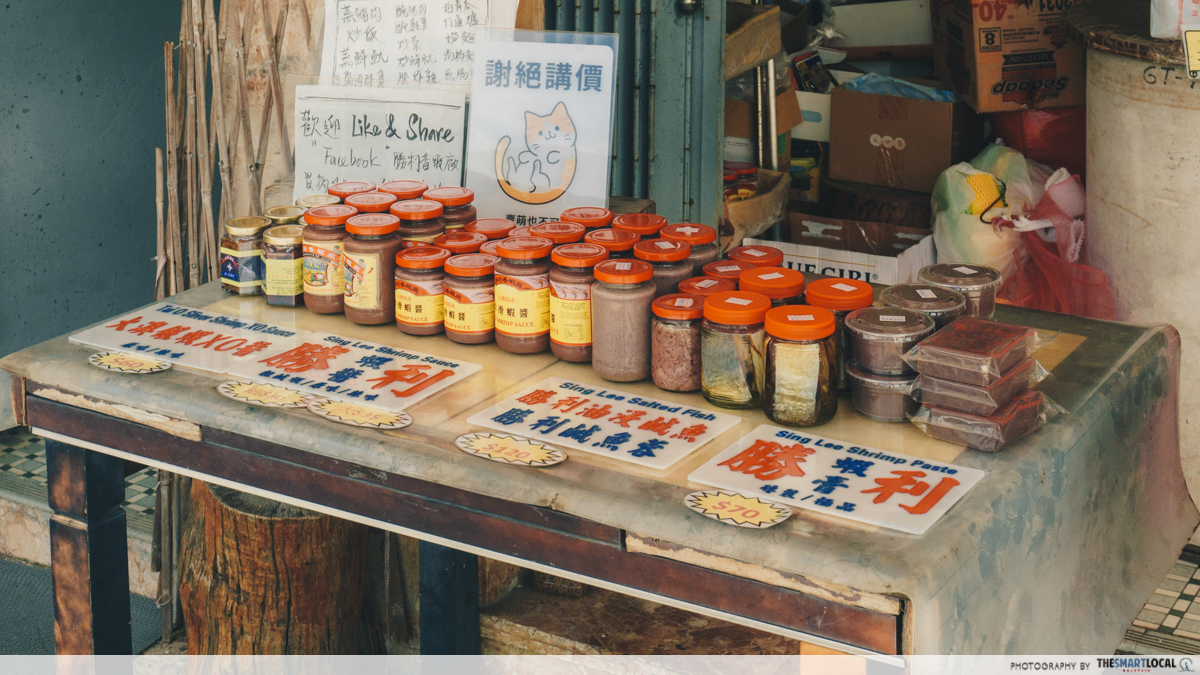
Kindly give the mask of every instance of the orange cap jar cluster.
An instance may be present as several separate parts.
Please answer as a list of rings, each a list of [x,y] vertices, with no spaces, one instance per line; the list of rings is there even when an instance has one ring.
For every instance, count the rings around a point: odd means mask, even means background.
[[[785,305],[770,309],[765,316],[765,368],[763,390],[763,408],[768,418],[777,423],[793,426],[812,426],[828,422],[837,413],[838,397],[836,377],[838,358],[834,315],[825,309],[803,305]]]
[[[700,275],[703,266],[717,260],[719,253],[716,243],[717,233],[714,228],[703,224],[685,223],[679,223],[666,226],[659,232],[662,238],[681,241],[691,245],[689,260],[693,267],[693,274]]]

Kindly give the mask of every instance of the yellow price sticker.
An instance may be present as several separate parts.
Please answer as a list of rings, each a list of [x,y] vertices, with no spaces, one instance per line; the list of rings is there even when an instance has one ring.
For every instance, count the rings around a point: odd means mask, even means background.
[[[413,421],[411,416],[402,412],[392,412],[348,402],[325,399],[311,399],[307,405],[309,411],[321,417],[346,425],[377,429],[400,429],[409,426]]]
[[[455,441],[456,446],[464,452],[502,463],[539,468],[555,465],[567,459],[567,454],[558,449],[527,438],[504,434],[474,433],[461,436]]]
[[[721,491],[702,491],[689,494],[684,501],[688,508],[709,518],[725,523],[750,528],[761,529],[773,526],[786,520],[793,514],[789,507],[736,493]]]
[[[1182,32],[1185,62],[1190,79],[1200,79],[1200,28],[1195,28],[1189,29],[1185,28]]]
[[[266,384],[247,381],[229,381],[218,386],[218,392],[225,397],[244,403],[269,407],[306,407],[311,397],[299,391],[276,385]]]
[[[133,354],[118,352],[103,352],[91,355],[88,360],[91,365],[103,369],[115,372],[134,374],[144,374],[164,371],[171,368],[173,364],[169,362]]]

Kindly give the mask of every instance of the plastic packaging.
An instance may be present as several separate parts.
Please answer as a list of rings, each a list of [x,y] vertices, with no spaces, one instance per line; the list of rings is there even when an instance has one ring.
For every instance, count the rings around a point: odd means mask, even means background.
[[[884,289],[880,294],[880,301],[886,306],[922,312],[934,320],[937,329],[941,329],[965,313],[967,308],[966,298],[958,291],[925,284],[897,284]]]
[[[1044,424],[1049,417],[1064,410],[1035,390],[1028,390],[1016,397],[992,416],[983,416],[924,405],[912,419],[913,423],[931,437],[989,452],[995,452]]]
[[[898,376],[913,372],[904,359],[904,355],[915,345],[932,334],[935,328],[934,320],[923,313],[891,307],[870,307],[852,311],[845,319],[845,329],[849,337],[852,358],[860,368],[881,375]]]
[[[924,267],[918,272],[918,278],[923,283],[960,292],[967,300],[966,315],[977,318],[990,319],[994,316],[996,294],[1003,280],[1000,272],[989,267],[977,265],[941,263]]]
[[[920,401],[927,405],[985,416],[992,415],[1018,395],[1047,377],[1049,373],[1034,359],[1026,358],[994,383],[986,387],[970,385],[925,375],[919,375],[913,388],[919,392]]]
[[[836,414],[838,405],[837,381],[837,351],[834,317],[828,310],[804,305],[785,305],[768,310],[765,317],[765,366],[763,390],[763,406],[765,414],[774,422],[791,426],[815,426],[829,421]]]
[[[912,395],[915,379],[914,375],[896,376],[880,375],[861,369],[851,361],[847,366],[847,374],[851,387],[853,405],[859,413],[873,420],[887,422],[904,422],[917,413],[920,405]]]
[[[958,101],[957,95],[949,91],[910,82],[897,78],[876,73],[868,73],[842,84],[843,90],[916,99],[930,101],[953,103]]]
[[[1044,109],[1030,109],[993,113],[990,117],[997,136],[1003,139],[1006,145],[1019,151],[1028,158],[1055,168],[1064,167],[1074,174],[1083,175],[1086,168],[1086,105]]]
[[[701,328],[702,368],[702,392],[706,400],[718,406],[728,408],[755,408],[761,406],[764,381],[764,317],[771,307],[769,298],[756,293],[733,291],[708,296],[705,301],[704,318]]]
[[[1036,349],[1037,332],[1029,328],[967,317],[962,317],[920,343],[905,355],[905,361],[919,373],[942,379],[984,387],[994,384]]]
[[[1178,39],[1181,34],[1181,26],[1183,22],[1196,23],[1200,17],[1200,0],[1151,0],[1150,32],[1152,37],[1162,39]]]
[[[704,297],[680,293],[657,297],[652,304],[651,375],[656,386],[666,391],[687,392],[696,391],[701,388],[701,324],[703,315]]]

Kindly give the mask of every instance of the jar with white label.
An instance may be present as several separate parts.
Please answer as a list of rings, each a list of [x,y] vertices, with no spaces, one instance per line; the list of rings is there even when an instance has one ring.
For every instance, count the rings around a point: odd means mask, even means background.
[[[395,215],[381,213],[353,215],[346,223],[347,237],[343,243],[344,301],[344,313],[351,322],[363,325],[372,325],[388,323],[394,320],[394,282],[395,258],[403,243],[398,233],[401,223]]]
[[[732,282],[736,285],[740,280],[740,276],[744,271],[755,268],[755,266],[745,262],[729,260],[717,260],[703,266],[701,271],[704,276],[722,279],[726,279]]]
[[[584,363],[592,360],[592,285],[595,281],[593,267],[608,258],[608,253],[603,247],[595,244],[570,243],[557,246],[551,253],[551,266],[549,274],[551,287],[550,304],[550,333],[552,354],[565,361]]]
[[[680,281],[693,276],[692,264],[688,259],[690,252],[690,245],[680,241],[658,238],[639,241],[634,247],[634,257],[650,263],[654,270],[654,281],[659,296],[676,292]]]
[[[702,392],[706,400],[720,407],[740,409],[760,407],[762,400],[764,365],[763,343],[765,315],[771,307],[769,299],[757,293],[730,291],[706,297],[701,331],[702,373]]]
[[[765,317],[765,369],[763,395],[763,409],[769,419],[779,424],[802,427],[824,424],[833,418],[837,411],[838,395],[836,382],[837,352],[834,317],[828,310],[804,305],[785,305],[768,310]]]
[[[861,281],[836,278],[829,278],[814,281],[806,286],[805,297],[808,305],[826,309],[833,314],[835,321],[835,333],[838,352],[838,387],[840,392],[850,392],[850,383],[846,375],[846,363],[849,359],[850,347],[844,324],[846,316],[852,311],[871,306],[874,301],[874,291],[870,284]]]
[[[550,283],[549,278],[550,256],[553,246],[550,240],[539,237],[516,237],[502,240],[496,249],[500,259],[495,262],[495,298],[496,302],[495,335],[497,346],[511,353],[528,354],[546,351],[550,346]]]
[[[422,246],[402,250],[396,254],[395,287],[395,320],[400,331],[410,335],[433,335],[443,332],[444,320],[444,263],[451,255],[450,251],[435,246]]]
[[[924,284],[897,284],[884,289],[880,294],[880,301],[887,306],[922,312],[934,320],[938,330],[944,327],[966,312],[967,304],[966,298],[959,292],[945,288]]]
[[[704,297],[679,293],[657,297],[652,304],[653,318],[652,322],[651,367],[652,380],[659,388],[668,391],[685,392],[698,391],[701,387],[701,326],[704,303]]]
[[[966,316],[983,319],[993,319],[997,292],[1003,280],[1000,272],[987,266],[968,264],[940,263],[922,268],[918,274],[918,279],[923,283],[950,289],[965,295],[967,303]]]
[[[479,253],[454,256],[446,260],[444,267],[445,272],[444,283],[444,327],[446,338],[461,344],[482,344],[494,340],[495,314],[495,296],[494,265],[499,257],[493,255]]]
[[[585,234],[584,242],[603,246],[608,250],[610,259],[627,259],[634,258],[633,248],[640,240],[640,236],[633,232],[608,228],[602,228],[589,231]]]
[[[738,290],[736,282],[727,279],[723,279],[706,276],[696,276],[681,281],[678,288],[679,293],[698,295],[704,297],[726,291]]]
[[[592,343],[592,366],[595,373],[605,379],[616,382],[629,382],[644,379],[650,375],[651,307],[656,288],[652,281],[654,272],[651,264],[638,260],[607,260],[596,265],[594,269],[595,282],[592,289]]]
[[[640,213],[624,214],[614,216],[612,228],[619,230],[626,230],[639,235],[642,240],[654,239],[660,237],[660,231],[669,224],[665,217],[654,214]]]
[[[660,232],[661,238],[681,241],[691,246],[689,260],[693,266],[693,275],[701,275],[703,266],[718,259],[719,252],[715,242],[718,234],[715,229],[707,225],[690,223],[680,223],[666,226]]]
[[[756,268],[742,272],[738,284],[739,290],[761,293],[772,300],[772,306],[795,305],[802,304],[805,286],[805,278],[803,274],[797,271],[780,267],[768,267],[766,268]]]
[[[845,318],[845,328],[850,340],[851,358],[861,369],[882,375],[898,376],[914,372],[902,358],[909,349],[934,332],[935,326],[933,319],[920,312],[892,307],[870,307],[853,311]]]
[[[729,261],[737,261],[747,263],[755,267],[779,267],[783,265],[784,259],[782,251],[778,248],[762,245],[747,245],[734,248],[726,256]]]

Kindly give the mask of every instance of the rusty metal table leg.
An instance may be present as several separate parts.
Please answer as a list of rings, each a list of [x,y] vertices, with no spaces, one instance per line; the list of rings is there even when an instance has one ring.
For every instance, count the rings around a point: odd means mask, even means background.
[[[419,606],[420,628],[420,652],[427,655],[479,655],[480,643],[478,604],[478,559],[476,555],[422,541],[419,545],[420,602]]]
[[[52,571],[54,589],[56,649],[58,654],[131,654],[131,648],[130,604],[125,513],[121,506],[124,495],[124,463],[121,459],[47,439],[46,450],[50,505],[54,512],[50,524]]]

